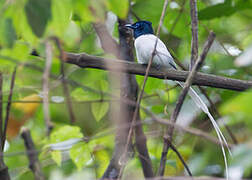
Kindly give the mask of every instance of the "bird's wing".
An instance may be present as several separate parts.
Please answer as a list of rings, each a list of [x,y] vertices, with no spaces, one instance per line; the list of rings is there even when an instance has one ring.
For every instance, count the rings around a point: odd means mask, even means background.
[[[173,58],[167,48],[165,44],[159,39],[158,40],[156,51],[156,53],[157,57],[161,63],[162,64],[167,67],[169,68],[173,68],[176,69],[176,65],[173,59]]]

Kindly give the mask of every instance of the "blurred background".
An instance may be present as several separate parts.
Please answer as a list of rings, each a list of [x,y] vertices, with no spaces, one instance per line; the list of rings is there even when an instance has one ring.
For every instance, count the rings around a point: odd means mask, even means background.
[[[53,56],[50,73],[49,86],[49,114],[54,127],[50,136],[46,136],[46,129],[42,101],[44,96],[43,91],[43,73],[45,69],[46,45],[50,36],[56,36],[60,41],[63,51],[78,53],[84,52],[93,56],[116,58],[113,54],[106,54],[103,49],[93,24],[105,24],[110,35],[118,42],[118,19],[126,19],[130,22],[136,22],[138,18],[152,22],[155,30],[157,29],[164,1],[160,0],[47,0],[40,1],[32,0],[0,0],[0,69],[3,79],[3,116],[5,116],[9,93],[12,73],[17,65],[17,70],[7,133],[8,144],[4,154],[4,160],[13,179],[32,179],[33,175],[28,166],[28,161],[23,140],[20,136],[20,130],[23,125],[30,129],[32,137],[39,154],[39,160],[46,179],[54,180],[59,179],[97,179],[102,176],[110,161],[114,148],[115,123],[111,119],[111,93],[119,94],[119,89],[113,89],[107,71],[87,68],[83,69],[71,64],[64,64],[64,72],[76,122],[71,125],[63,86],[61,82],[61,66],[58,48],[51,42]],[[198,10],[198,25],[199,55],[211,29],[217,35],[200,72],[244,80],[252,80],[252,0],[202,0],[197,2]],[[212,104],[202,95],[203,100],[208,103],[224,134],[228,141],[232,146],[233,157],[228,157],[230,176],[235,179],[246,178],[252,178],[252,116],[251,112],[252,102],[252,90],[243,92],[207,87],[201,87],[211,100]],[[181,130],[175,131],[174,143],[191,170],[194,176],[225,176],[225,168],[220,146],[205,138]],[[189,0],[174,0],[169,2],[161,31],[159,36],[179,62],[188,68],[191,55],[191,24]],[[148,78],[141,105],[149,110],[157,116],[169,120],[181,90],[174,82],[152,78]],[[151,159],[153,164],[154,172],[158,170],[163,144],[163,138],[164,126],[157,123],[140,109],[140,113]],[[193,128],[203,131],[216,138],[216,135],[206,115],[202,113],[188,97],[184,103],[177,123],[185,128]],[[167,158],[165,176],[182,176],[187,175],[182,164],[174,152],[169,151]],[[142,167],[136,155],[128,162],[123,175],[123,179],[143,179]],[[90,142],[83,141],[76,143],[66,150],[50,149],[51,144],[82,137],[90,137]],[[143,76],[135,76],[140,87],[143,82]]]

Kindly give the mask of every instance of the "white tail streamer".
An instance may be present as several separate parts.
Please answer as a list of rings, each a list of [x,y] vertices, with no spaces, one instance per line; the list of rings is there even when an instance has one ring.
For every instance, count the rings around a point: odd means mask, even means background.
[[[205,113],[206,113],[210,120],[215,130],[219,140],[221,146],[222,152],[224,159],[226,174],[227,179],[229,179],[228,167],[226,154],[225,151],[223,143],[227,148],[229,153],[232,157],[232,154],[227,142],[218,125],[213,117],[209,111],[207,106],[200,97],[194,90],[191,86],[188,92],[188,93],[197,106]],[[180,82],[176,81],[183,89],[184,85],[184,84]]]

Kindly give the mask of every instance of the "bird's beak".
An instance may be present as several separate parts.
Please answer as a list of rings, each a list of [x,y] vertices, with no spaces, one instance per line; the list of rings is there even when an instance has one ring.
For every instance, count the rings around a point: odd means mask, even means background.
[[[127,27],[133,29],[135,28],[130,24],[126,24],[125,27]]]

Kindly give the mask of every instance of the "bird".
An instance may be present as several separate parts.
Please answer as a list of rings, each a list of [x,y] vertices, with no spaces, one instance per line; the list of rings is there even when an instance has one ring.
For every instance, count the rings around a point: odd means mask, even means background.
[[[126,24],[125,26],[133,30],[133,35],[135,40],[134,43],[136,54],[137,60],[139,64],[148,64],[153,55],[152,65],[161,68],[159,67],[170,69],[177,69],[176,62],[175,64],[174,60],[166,46],[154,33],[151,22],[149,21],[142,20],[132,24]],[[205,113],[206,113],[210,120],[216,132],[218,138],[220,142],[223,155],[226,172],[226,176],[228,180],[228,169],[227,160],[225,152],[224,145],[226,146],[231,156],[231,152],[227,142],[218,125],[213,117],[210,112],[207,106],[204,102],[192,87],[189,88],[188,94],[199,108]],[[184,83],[176,81],[183,89]]]

